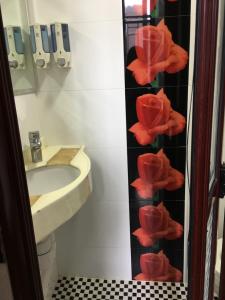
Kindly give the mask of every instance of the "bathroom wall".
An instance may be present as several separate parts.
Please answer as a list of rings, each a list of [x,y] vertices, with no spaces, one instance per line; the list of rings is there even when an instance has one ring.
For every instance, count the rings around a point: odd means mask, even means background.
[[[219,204],[219,211],[218,228],[218,238],[222,238],[223,236],[224,224],[225,218],[225,199],[223,198],[221,198]],[[225,161],[225,125],[224,128],[224,133],[223,140],[222,163],[224,163]]]
[[[17,95],[25,94],[29,93],[34,92],[35,88],[35,78],[33,70],[31,47],[29,38],[28,33],[28,25],[26,4],[26,0],[0,0],[2,14],[4,27],[9,26],[20,26],[21,28],[24,45],[25,57],[25,70],[18,70],[10,69],[13,86],[14,93]]]
[[[5,253],[2,236],[1,227],[0,228],[0,291],[1,299],[8,300],[13,300],[13,298],[10,280],[9,275],[8,268],[5,255],[4,253]]]
[[[57,231],[57,252],[59,273],[66,275],[79,275],[109,278],[131,279],[131,274],[129,214],[128,200],[125,107],[122,17],[122,0],[113,1],[113,5],[109,5],[107,1],[101,0],[88,1],[81,0],[75,1],[69,0],[65,3],[61,1],[52,1],[35,0],[29,1],[30,21],[47,24],[56,21],[69,23],[72,54],[72,66],[70,70],[60,70],[52,64],[48,70],[41,70],[37,71],[38,83],[38,95],[32,95],[17,97],[16,101],[23,143],[27,143],[27,131],[39,129],[48,145],[63,144],[86,144],[86,150],[92,161],[93,193],[87,203],[75,217]]]
[[[6,263],[1,263],[0,261],[0,292],[2,299],[7,300],[13,300],[12,292],[11,289],[9,276],[8,272],[7,265]]]
[[[128,189],[127,166],[127,154],[124,67],[123,47],[122,0],[114,0],[111,6],[107,1],[99,0],[88,1],[84,0],[68,0],[66,4],[59,0],[55,1],[31,0],[29,4],[29,12],[30,22],[48,24],[56,21],[69,23],[72,54],[72,66],[70,70],[59,70],[53,63],[48,70],[38,70],[37,74],[38,82],[38,89],[37,94],[16,97],[16,102],[23,146],[28,144],[28,131],[35,130],[40,130],[41,134],[49,145],[62,144],[84,144],[92,162],[93,185],[94,191],[88,202],[77,215],[58,230],[56,236],[59,273],[66,275],[78,275],[109,278],[131,279],[130,234]]]
[[[220,64],[219,64],[222,53],[222,38],[224,22],[224,8],[225,4],[223,0],[219,1],[219,6],[220,4],[219,11],[218,30],[218,38],[219,40],[217,48],[217,57],[216,74],[215,83],[217,83],[219,78],[221,69],[220,68]],[[224,223],[225,207],[225,203],[224,199],[220,199],[219,208],[218,230],[218,238],[222,238],[223,236]],[[225,126],[224,128],[223,144],[222,155],[222,163],[225,162]],[[218,89],[216,89],[214,97],[218,97]],[[215,132],[215,128],[213,132],[216,136]]]
[[[111,278],[131,279],[128,202],[127,185],[126,139],[125,116],[125,102],[123,72],[122,11],[122,0],[116,0],[113,7],[108,5],[106,1],[97,0],[93,1],[80,0],[75,3],[70,0],[64,8],[61,1],[41,1],[33,0],[29,3],[31,22],[48,23],[56,21],[62,21],[69,22],[71,38],[72,55],[73,61],[71,70],[58,70],[53,64],[49,70],[38,70],[38,93],[16,97],[16,102],[21,136],[23,145],[28,145],[28,131],[33,130],[40,130],[46,141],[50,145],[62,143],[67,144],[87,144],[87,152],[90,156],[93,164],[93,171],[94,191],[90,200],[74,218],[57,231],[58,262],[60,274],[92,276]],[[220,206],[221,220],[224,214],[224,207]],[[222,220],[219,226],[219,237],[222,233]],[[51,10],[51,16],[47,15]]]
[[[184,180],[186,161],[186,133],[185,124],[187,119],[188,103],[188,91],[189,85],[188,64],[190,37],[190,2],[182,1],[177,2],[157,1],[149,3],[151,1],[133,1],[125,0],[125,15],[124,22],[126,78],[127,143],[128,151],[128,166],[130,189],[129,187],[130,203],[132,268],[133,278],[157,281],[160,277],[157,272],[149,275],[143,266],[146,259],[158,257],[164,260],[166,255],[173,267],[177,268],[178,275],[174,281],[181,281],[183,277],[184,261],[184,243],[183,227],[185,220],[184,214],[186,201]],[[168,70],[161,67],[169,56],[159,55],[166,52],[168,48],[167,33],[182,52],[182,58],[178,54],[173,54],[180,63],[178,68]],[[168,124],[165,115],[166,105],[175,111],[175,115],[179,116],[176,122],[172,115],[167,118],[172,118],[180,129],[175,132],[168,130],[169,126],[163,130],[159,129],[161,124]],[[171,222],[177,226],[177,232],[173,237],[159,234],[164,230],[176,230],[169,227]],[[166,162],[167,158],[171,167],[176,169],[174,175],[167,171]],[[169,215],[172,220],[167,223],[167,228],[162,221],[162,216]],[[178,181],[172,188],[168,187],[166,182],[171,180]],[[165,257],[160,257],[162,250]],[[186,226],[184,232],[189,231]]]
[[[37,96],[33,93],[31,94],[15,96],[15,100],[17,112],[18,124],[19,122],[20,135],[23,148],[27,146],[29,146],[29,140],[28,135],[29,131],[35,130],[39,130],[41,129],[38,108],[38,100]]]

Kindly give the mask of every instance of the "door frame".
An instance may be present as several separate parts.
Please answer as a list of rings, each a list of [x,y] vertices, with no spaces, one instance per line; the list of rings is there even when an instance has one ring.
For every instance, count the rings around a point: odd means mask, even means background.
[[[0,135],[1,139],[0,152],[0,225],[2,229],[2,233],[5,252],[9,273],[12,292],[15,300],[44,300],[43,296],[37,256],[35,239],[32,220],[28,191],[27,186],[19,131],[15,103],[8,62],[7,54],[5,46],[4,33],[1,11],[0,12]]]
[[[0,157],[0,224],[2,228],[5,249],[13,293],[16,300],[43,300],[43,296],[37,256],[36,247],[24,167],[23,157],[13,91],[5,46],[3,24],[0,12],[0,134],[1,138]],[[210,153],[211,129],[209,124],[212,119],[216,48],[216,40],[218,9],[218,0],[211,1],[197,0],[197,21],[195,63],[195,74],[194,97],[193,124],[192,146],[194,150],[192,158],[192,165],[195,169],[195,173],[191,177],[191,206],[192,210],[190,231],[192,235],[190,243],[189,300],[203,300],[204,276],[198,276],[205,273],[205,259],[206,229],[209,209],[208,200],[208,185],[206,185],[209,175],[209,169],[205,162],[209,161]],[[216,176],[215,194],[218,198],[219,184],[219,172]],[[218,135],[222,139],[222,124],[220,124]],[[212,261],[215,260],[215,248],[214,246]],[[195,147],[197,142],[202,147]],[[218,150],[218,161],[221,155]],[[214,235],[217,229],[214,225]],[[224,101],[220,106],[224,108]],[[213,282],[213,274],[210,281]]]
[[[222,68],[220,81],[219,116],[217,139],[218,145],[216,153],[216,170],[214,184],[209,192],[210,159],[212,128],[213,105],[214,95],[215,72],[218,14],[219,0],[209,1],[199,0],[197,3],[197,14],[195,58],[194,78],[193,113],[192,149],[196,149],[192,153],[192,160],[191,187],[190,192],[191,196],[190,231],[191,236],[189,254],[190,252],[190,265],[188,293],[190,300],[203,300],[204,294],[204,290],[207,230],[207,224],[212,206],[214,210],[213,214],[212,237],[209,294],[208,300],[213,299],[214,285],[214,270],[216,257],[217,229],[218,211],[220,184],[220,172],[222,149],[225,99],[224,94],[225,83],[224,68]],[[225,64],[225,56],[223,55],[221,65]],[[214,198],[214,204],[208,198]],[[223,44],[225,44],[225,37],[223,34]]]
[[[222,50],[223,48],[222,57],[222,75],[221,82],[223,82],[223,84],[221,84],[220,97],[223,97],[221,98],[225,99],[225,20],[224,23],[223,39]],[[221,261],[221,267],[220,282],[225,282],[225,217],[224,219],[223,238],[222,250]],[[220,284],[219,295],[219,299],[225,299],[225,286],[224,284]],[[224,111],[222,117],[223,119],[224,117]],[[215,257],[216,255],[216,248],[215,250]],[[221,158],[221,163],[223,163],[222,160]],[[222,200],[225,201],[225,198]],[[220,109],[223,110],[223,108]]]
[[[224,221],[223,238],[222,253],[221,258],[221,269],[220,282],[225,282],[225,219],[224,217]],[[219,300],[221,299],[225,299],[225,286],[224,284],[220,284],[219,295]]]

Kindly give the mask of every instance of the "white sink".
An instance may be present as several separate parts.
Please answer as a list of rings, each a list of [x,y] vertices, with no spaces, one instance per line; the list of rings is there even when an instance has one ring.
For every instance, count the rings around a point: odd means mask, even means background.
[[[80,174],[80,170],[72,166],[66,166],[62,165],[62,166],[58,165],[60,166],[48,166],[40,167],[29,171],[28,170],[26,174],[29,193],[31,196],[38,195],[42,195],[56,190],[66,186],[75,180]]]
[[[91,169],[91,163],[89,157],[85,154],[83,146],[52,146],[50,147],[43,148],[43,161],[36,164],[28,163],[25,164],[26,170],[27,180],[31,203],[31,207],[36,243],[38,243],[43,240],[52,233],[60,226],[76,214],[86,201],[92,190]],[[70,150],[72,150],[72,155],[71,157]],[[59,152],[61,156],[59,160]]]

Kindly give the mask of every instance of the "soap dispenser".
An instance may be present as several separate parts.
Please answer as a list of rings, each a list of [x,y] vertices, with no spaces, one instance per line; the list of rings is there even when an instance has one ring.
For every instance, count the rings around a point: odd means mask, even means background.
[[[5,41],[7,50],[9,65],[11,69],[15,69],[16,70],[21,69],[25,69],[25,65],[24,46],[24,41],[23,43],[21,28],[18,26],[6,26],[4,29]]]
[[[37,67],[40,68],[47,68],[50,62],[51,44],[49,40],[48,28],[47,25],[44,25],[37,24],[30,26],[30,36],[32,49],[34,61]]]
[[[51,31],[52,43],[52,47],[54,59],[56,63],[59,68],[66,68],[70,67],[71,55],[70,45],[69,32],[68,24],[62,23],[55,23],[50,25]]]

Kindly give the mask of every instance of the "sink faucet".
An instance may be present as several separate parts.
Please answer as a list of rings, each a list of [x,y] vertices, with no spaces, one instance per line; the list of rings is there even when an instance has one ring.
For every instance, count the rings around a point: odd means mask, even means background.
[[[31,153],[32,161],[33,162],[35,163],[43,161],[42,160],[42,152],[41,148],[42,144],[41,145],[40,135],[39,131],[35,131],[33,132],[29,132],[29,137]]]

